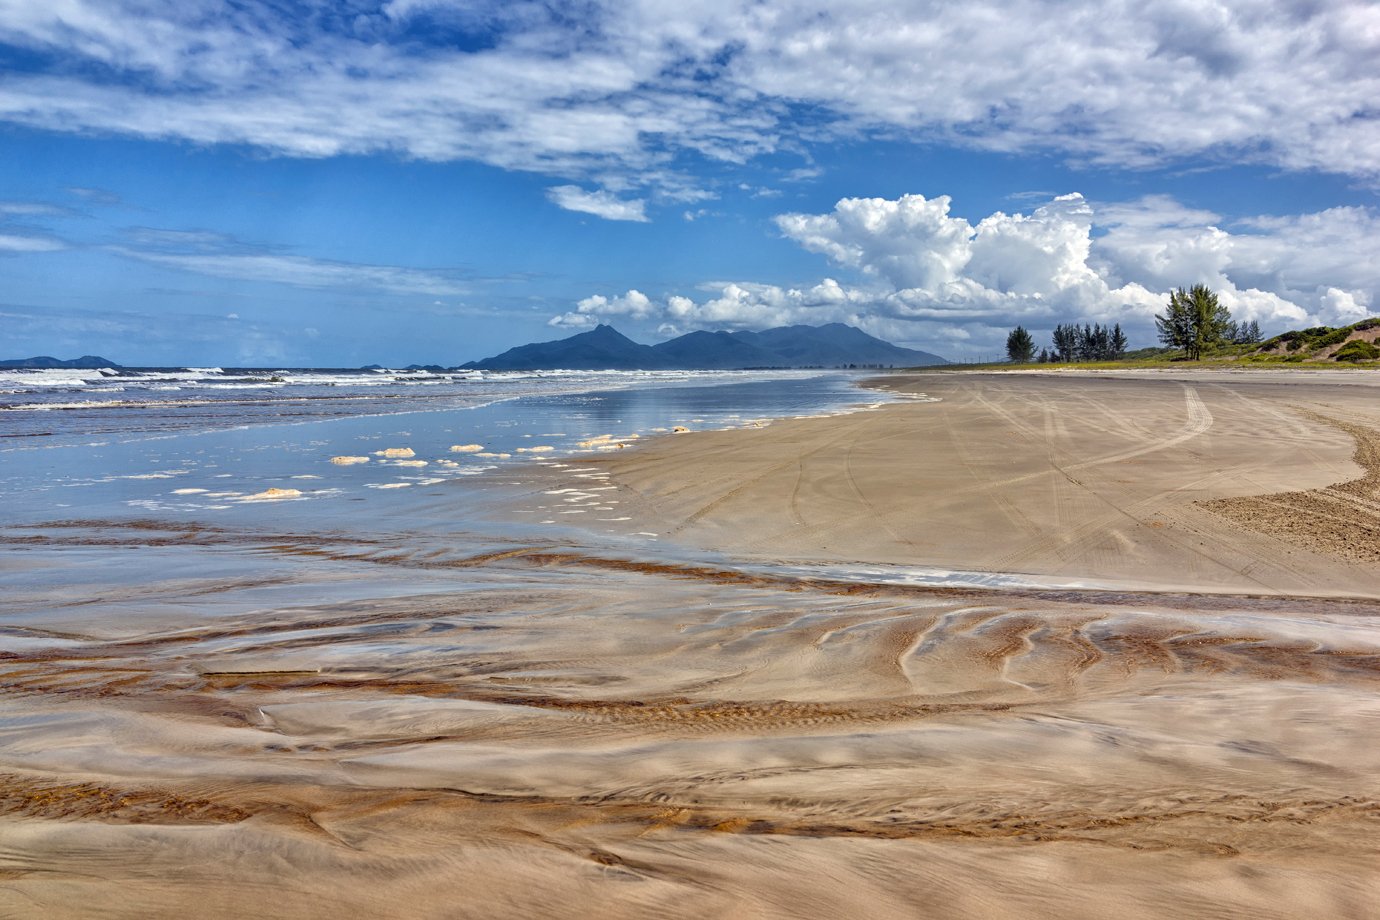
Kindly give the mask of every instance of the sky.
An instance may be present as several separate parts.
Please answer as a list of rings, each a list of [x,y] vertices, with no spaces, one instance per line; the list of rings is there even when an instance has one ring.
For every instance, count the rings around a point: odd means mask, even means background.
[[[1153,318],[1174,288],[1207,283],[1240,320],[1256,320],[1266,333],[1380,314],[1380,4],[1342,0],[1165,0],[904,2],[900,0],[571,0],[567,2],[412,0],[0,0],[0,357],[100,355],[127,365],[314,366],[454,364],[609,323],[638,341],[655,342],[687,331],[846,322],[894,342],[961,360],[995,357],[1018,322],[1045,345],[1056,323],[1120,323],[1134,347],[1154,344]]]

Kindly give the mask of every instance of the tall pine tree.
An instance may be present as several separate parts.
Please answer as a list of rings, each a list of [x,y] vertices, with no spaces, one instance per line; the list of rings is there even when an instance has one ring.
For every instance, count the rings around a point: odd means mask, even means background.
[[[1204,349],[1222,342],[1231,322],[1230,310],[1220,304],[1217,297],[1207,286],[1199,284],[1187,291],[1180,288],[1171,293],[1165,313],[1155,317],[1160,340],[1170,347],[1182,349],[1189,360],[1200,360]]]
[[[1029,332],[1019,325],[1008,335],[1006,346],[1008,358],[1012,363],[1022,364],[1030,363],[1034,357],[1035,347],[1033,339]]]

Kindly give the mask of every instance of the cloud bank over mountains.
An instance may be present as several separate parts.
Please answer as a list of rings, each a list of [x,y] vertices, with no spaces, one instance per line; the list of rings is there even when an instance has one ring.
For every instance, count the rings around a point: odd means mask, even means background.
[[[1380,289],[1380,268],[1373,256],[1380,220],[1367,209],[1346,207],[1287,218],[1259,217],[1223,230],[1220,215],[1186,208],[1161,195],[1102,207],[1075,193],[1059,196],[1027,214],[996,212],[975,223],[951,214],[950,197],[844,198],[825,214],[782,213],[774,221],[784,237],[825,258],[842,276],[795,288],[741,281],[702,284],[708,296],[698,302],[677,293],[657,300],[636,289],[619,296],[595,295],[579,301],[574,310],[551,319],[551,326],[582,328],[617,317],[659,323],[667,335],[693,328],[756,328],[794,323],[844,322],[885,333],[903,342],[985,342],[1019,322],[1038,329],[1069,321],[1122,323],[1147,338],[1171,288],[1200,281],[1213,287],[1238,319],[1260,321],[1266,328],[1351,322],[1370,314],[1372,292]]]
[[[251,0],[231,6],[206,0],[69,0],[41,3],[0,2],[0,42],[24,50],[0,85],[0,119],[42,129],[246,145],[294,158],[387,152],[430,161],[470,160],[593,185],[584,194],[642,192],[661,202],[692,201],[711,193],[686,160],[734,164],[817,140],[882,133],[988,150],[1053,152],[1072,161],[1136,166],[1203,157],[1380,179],[1380,12],[1367,0],[1278,3],[1255,0],[1115,0],[1090,6],[1050,0],[972,0],[966,3],[772,0],[587,0],[575,12],[532,0],[359,0],[322,7]],[[557,188],[554,202],[621,219],[630,212]]]

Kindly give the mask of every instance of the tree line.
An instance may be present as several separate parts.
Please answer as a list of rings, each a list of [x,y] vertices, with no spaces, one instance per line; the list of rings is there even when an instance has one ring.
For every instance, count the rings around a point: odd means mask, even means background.
[[[1204,350],[1224,344],[1259,344],[1263,339],[1258,321],[1236,322],[1211,289],[1201,283],[1187,290],[1180,288],[1172,292],[1164,313],[1155,316],[1158,337],[1165,346],[1181,350],[1189,360],[1200,360]],[[1066,363],[1115,360],[1125,356],[1128,345],[1126,337],[1118,323],[1109,328],[1096,324],[1060,324],[1054,328],[1051,347],[1041,347],[1037,353],[1034,339],[1028,330],[1019,325],[1009,333],[1006,344],[1007,357],[1011,363]]]
[[[1127,349],[1127,339],[1118,323],[1109,328],[1098,324],[1060,324],[1053,330],[1053,348],[1043,347],[1036,353],[1034,340],[1029,331],[1018,325],[1008,336],[1006,347],[1009,360],[1014,363],[1041,363],[1113,360],[1124,355]]]

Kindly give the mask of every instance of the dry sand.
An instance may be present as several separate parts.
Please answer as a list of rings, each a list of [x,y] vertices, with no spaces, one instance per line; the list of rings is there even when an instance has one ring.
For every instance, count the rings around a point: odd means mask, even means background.
[[[34,570],[126,548],[178,572],[178,580],[8,598],[0,663],[0,915],[20,917],[973,917],[1376,917],[1380,877],[1380,586],[1365,553],[1379,511],[1366,443],[1380,423],[1374,387],[1300,377],[1144,378],[944,374],[894,379],[886,385],[937,397],[852,416],[664,438],[598,461],[637,527],[760,561],[755,569],[708,563],[660,543],[661,559],[526,544],[469,554],[406,533],[324,537],[138,522],[88,522],[5,534]],[[932,566],[1094,585],[1085,589],[930,587],[787,574],[779,560]],[[1300,525],[1284,508],[1316,509],[1336,526]]]
[[[623,486],[623,509],[663,536],[743,557],[879,563],[1049,576],[1064,581],[1119,583],[1152,588],[1312,594],[1380,594],[1374,563],[1380,560],[1380,375],[1363,372],[1205,372],[1197,374],[927,373],[878,381],[884,389],[936,398],[838,418],[783,421],[768,428],[659,440],[627,455],[595,461]]]

